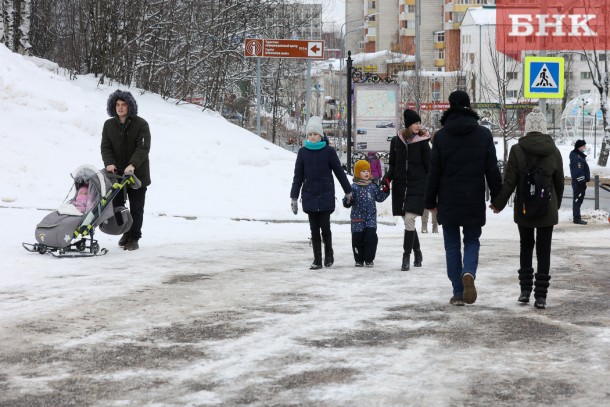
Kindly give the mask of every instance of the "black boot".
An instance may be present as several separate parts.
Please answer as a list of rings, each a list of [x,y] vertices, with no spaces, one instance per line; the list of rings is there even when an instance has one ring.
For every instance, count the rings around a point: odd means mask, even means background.
[[[534,292],[535,301],[534,306],[539,309],[544,309],[546,306],[546,298],[548,290],[550,283],[549,283],[551,276],[547,274],[535,273]]]
[[[406,271],[410,270],[410,257],[413,246],[415,232],[411,231],[405,230],[403,244],[403,250],[404,248],[401,270]]]
[[[518,270],[520,287],[521,289],[521,293],[517,301],[524,303],[528,303],[532,291],[533,285],[534,270],[530,267],[531,268],[523,268]]]
[[[418,237],[417,231],[415,229],[414,234],[413,246],[414,260],[414,267],[422,267],[423,255],[421,251],[420,244]]]
[[[324,237],[324,266],[326,267],[330,267],[333,265],[334,261],[334,254],[332,246],[332,236],[330,233],[328,236]]]
[[[314,234],[312,237],[312,244],[314,256],[314,260],[310,267],[311,271],[312,270],[322,269],[322,243],[320,235]]]

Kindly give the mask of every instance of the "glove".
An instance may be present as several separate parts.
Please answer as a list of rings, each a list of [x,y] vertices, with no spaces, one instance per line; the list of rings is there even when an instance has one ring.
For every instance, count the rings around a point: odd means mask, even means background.
[[[389,192],[390,190],[390,181],[386,178],[385,178],[380,182],[381,190],[385,193]]]
[[[352,192],[350,192],[345,194],[344,199],[345,200],[347,204],[351,204],[352,200]]]
[[[349,208],[353,206],[353,202],[350,196],[350,200],[348,202],[347,193],[346,195],[342,200],[343,205],[345,208]]]
[[[298,206],[297,201],[296,199],[292,199],[291,202],[291,207],[292,211],[296,216],[298,213]]]

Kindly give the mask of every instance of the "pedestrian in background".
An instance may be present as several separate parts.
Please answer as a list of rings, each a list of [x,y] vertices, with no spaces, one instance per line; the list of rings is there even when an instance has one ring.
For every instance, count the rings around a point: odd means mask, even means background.
[[[551,244],[554,225],[558,224],[558,211],[561,205],[564,187],[564,177],[562,157],[551,136],[547,134],[546,118],[537,107],[526,117],[525,128],[525,135],[519,139],[518,143],[511,147],[507,164],[505,168],[503,185],[501,190],[490,206],[495,213],[499,213],[506,205],[512,193],[516,190],[516,202],[526,191],[521,191],[522,179],[535,156],[540,160],[538,165],[542,170],[545,185],[551,189],[551,198],[547,213],[539,218],[526,218],[521,209],[520,205],[514,204],[514,222],[517,223],[520,237],[520,268],[518,272],[521,292],[518,301],[524,303],[528,303],[534,286],[535,307],[541,309],[546,308],[546,300],[550,277]],[[533,271],[533,253],[536,248],[537,272]]]
[[[430,154],[429,133],[423,131],[420,117],[414,110],[406,109],[403,113],[404,124],[405,128],[399,135],[393,137],[390,144],[389,161],[389,168],[382,182],[384,188],[389,188],[391,181],[392,189],[392,210],[393,216],[403,216],[405,228],[403,243],[403,254],[401,270],[406,271],[410,269],[410,262],[411,252],[414,253],[414,267],[422,267],[423,256],[415,224],[416,217],[422,215],[424,210],[424,197]]]
[[[373,267],[378,243],[377,228],[377,217],[376,202],[383,202],[389,195],[389,189],[385,188],[381,189],[371,180],[371,167],[369,162],[365,160],[358,160],[354,166],[354,175],[352,187],[353,192],[351,202],[348,202],[347,198],[343,198],[343,205],[347,208],[352,207],[350,215],[352,239],[352,248],[356,267]]]
[[[581,206],[585,197],[587,185],[586,183],[590,181],[590,170],[586,160],[586,156],[584,152],[586,148],[586,144],[585,140],[576,140],[574,148],[569,154],[570,164],[571,182],[573,194],[573,223],[583,225],[588,223],[581,218]]]
[[[370,165],[372,182],[379,184],[383,174],[382,166],[381,161],[377,153],[378,152],[368,152],[367,159]],[[358,174],[353,174],[356,175]]]
[[[486,208],[485,199],[487,182],[493,200],[500,191],[502,181],[498,167],[495,147],[490,130],[478,124],[479,117],[470,107],[470,98],[466,92],[457,90],[449,95],[449,109],[444,112],[441,118],[442,127],[435,135],[432,148],[425,201],[426,208],[432,211],[438,211],[438,223],[442,225],[446,258],[447,272],[453,288],[453,295],[450,300],[451,305],[461,305],[475,303],[477,296],[474,281],[477,273],[480,243],[479,239],[486,221]],[[464,245],[462,254],[460,236],[460,227],[462,231]]]
[[[303,211],[308,214],[314,258],[310,269],[322,269],[322,240],[324,244],[324,266],[329,267],[334,263],[334,256],[330,223],[330,216],[335,208],[335,186],[333,176],[333,172],[343,188],[347,202],[351,201],[352,191],[348,178],[342,169],[340,161],[335,150],[328,145],[327,139],[323,135],[322,119],[317,116],[311,116],[306,126],[306,138],[302,147],[298,150],[292,186],[290,194],[291,200],[291,208],[294,214],[298,213],[298,199],[300,193]]]

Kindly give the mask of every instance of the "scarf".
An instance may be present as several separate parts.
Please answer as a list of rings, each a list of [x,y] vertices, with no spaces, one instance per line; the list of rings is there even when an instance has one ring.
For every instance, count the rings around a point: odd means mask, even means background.
[[[325,147],[326,146],[326,142],[323,140],[318,141],[320,142],[313,143],[308,140],[305,140],[304,145],[304,147],[310,150],[319,150]]]
[[[372,182],[372,180],[371,179],[367,180],[362,179],[358,177],[354,176],[353,179],[354,183],[357,185],[361,186],[365,186],[365,187],[371,184]]]

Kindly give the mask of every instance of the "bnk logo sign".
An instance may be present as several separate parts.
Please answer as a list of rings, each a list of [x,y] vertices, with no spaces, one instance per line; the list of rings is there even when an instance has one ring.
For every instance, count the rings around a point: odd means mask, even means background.
[[[496,49],[520,61],[521,51],[532,50],[601,50],[610,49],[610,0],[509,0],[496,0],[496,22],[497,26]]]

